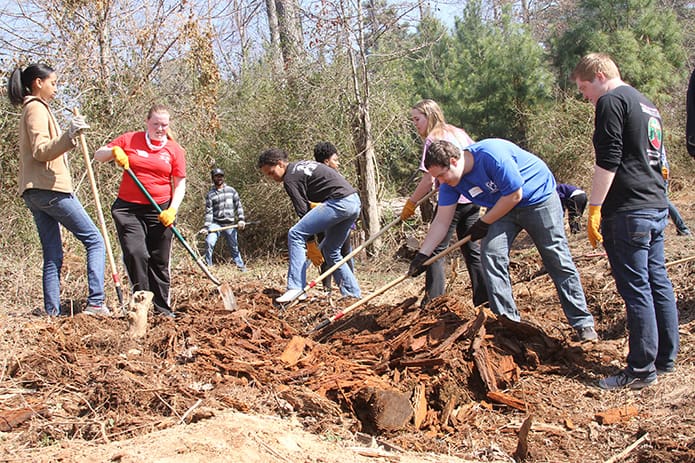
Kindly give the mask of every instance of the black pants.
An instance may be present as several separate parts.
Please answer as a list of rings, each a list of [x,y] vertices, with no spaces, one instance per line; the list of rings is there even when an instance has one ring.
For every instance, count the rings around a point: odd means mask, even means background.
[[[574,234],[581,232],[581,219],[587,204],[587,195],[584,193],[579,193],[565,200],[565,206],[568,212],[568,221],[571,233]]]
[[[173,233],[170,227],[164,227],[158,220],[158,213],[153,206],[130,203],[117,199],[111,209],[123,255],[125,265],[131,285],[132,292],[143,290],[154,293],[153,302],[155,309],[171,310],[169,303],[170,281],[170,275],[169,270]],[[163,209],[168,208],[168,202],[159,206]]]
[[[475,242],[470,241],[461,247],[462,252],[471,281],[473,296],[473,304],[477,306],[486,303],[488,299],[487,289],[484,282],[483,273],[480,257],[480,246],[479,241]],[[459,240],[465,236],[468,230],[479,217],[479,206],[469,203],[467,204],[457,204],[456,211],[446,236],[442,242],[435,248],[433,255],[438,254],[448,247],[455,229]],[[446,285],[446,258],[441,258],[429,265],[426,271],[426,290],[422,303],[423,307],[431,300],[445,293]]]

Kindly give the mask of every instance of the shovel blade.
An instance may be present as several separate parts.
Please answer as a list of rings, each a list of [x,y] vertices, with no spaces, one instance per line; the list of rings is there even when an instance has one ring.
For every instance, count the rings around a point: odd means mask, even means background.
[[[218,286],[218,290],[222,298],[224,304],[225,310],[229,311],[233,311],[237,309],[237,304],[235,296],[231,287],[228,283],[224,283]]]

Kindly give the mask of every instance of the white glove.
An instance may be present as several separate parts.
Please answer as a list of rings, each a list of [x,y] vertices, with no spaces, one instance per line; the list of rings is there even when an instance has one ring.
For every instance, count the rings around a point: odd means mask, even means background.
[[[77,136],[79,131],[85,129],[89,129],[90,125],[86,121],[85,116],[79,115],[72,118],[68,132],[70,138],[73,139]]]
[[[200,229],[198,233],[204,235],[202,236],[207,236],[209,233],[209,229],[206,227],[204,227]]]
[[[244,220],[239,220],[237,223],[238,229],[240,230],[244,230],[246,224]]]

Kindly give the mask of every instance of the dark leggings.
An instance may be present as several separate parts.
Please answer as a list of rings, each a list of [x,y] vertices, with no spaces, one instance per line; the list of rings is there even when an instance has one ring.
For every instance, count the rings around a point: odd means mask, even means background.
[[[142,290],[150,291],[154,294],[153,303],[156,309],[171,310],[169,303],[170,277],[169,268],[173,234],[171,228],[163,226],[158,219],[159,214],[153,206],[131,203],[118,199],[114,203],[111,210],[118,234],[119,241],[122,249],[124,262],[131,285],[132,293]],[[168,202],[159,206],[163,209],[168,208]]]
[[[488,296],[483,276],[480,258],[480,243],[470,241],[461,247],[462,252],[471,281],[473,305],[477,306],[488,302]],[[442,242],[434,249],[433,256],[447,248],[455,230],[459,240],[465,236],[468,230],[479,217],[479,206],[470,203],[464,204],[459,203],[446,236]],[[429,265],[426,271],[426,285],[425,296],[422,302],[423,306],[436,297],[445,294],[446,284],[446,258],[441,258]]]

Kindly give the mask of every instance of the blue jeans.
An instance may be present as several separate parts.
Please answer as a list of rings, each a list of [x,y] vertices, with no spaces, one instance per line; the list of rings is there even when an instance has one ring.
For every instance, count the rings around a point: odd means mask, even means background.
[[[565,315],[570,325],[576,329],[595,325],[593,317],[587,309],[585,297],[579,274],[572,259],[564,229],[563,210],[558,194],[554,193],[549,199],[542,203],[525,207],[516,207],[500,219],[489,226],[488,234],[482,239],[482,260],[491,309],[495,313],[516,321],[520,320],[520,315],[513,298],[511,281],[509,275],[509,253],[513,242],[521,230],[525,230],[532,239],[541,256],[544,265],[555,285]]]
[[[348,255],[353,251],[350,239],[350,234],[348,237],[345,241],[341,247],[341,259]],[[323,286],[326,291],[331,291],[332,287],[332,283],[333,275],[330,275],[323,280]],[[328,265],[325,261],[320,267],[320,273],[322,274],[326,272],[333,265]],[[352,258],[347,261],[347,263],[354,276],[354,258]],[[320,244],[324,238],[324,234],[318,234],[318,240]],[[351,227],[351,231],[355,228],[354,223]]]
[[[685,223],[683,219],[675,205],[668,199],[668,212],[669,216],[676,227],[679,234],[685,234],[689,233],[689,228]]]
[[[358,195],[355,193],[347,197],[325,201],[318,206],[312,209],[297,222],[288,232],[289,265],[287,281],[287,289],[303,289],[306,285],[306,242],[313,239],[314,235],[323,232],[325,236],[319,246],[326,262],[331,266],[342,259],[341,248],[349,234],[351,226],[357,219],[360,213],[361,203]],[[348,264],[343,264],[334,272],[334,278],[344,296],[361,297],[361,292],[358,283]]]
[[[651,378],[656,372],[656,368],[668,370],[673,368],[679,346],[678,315],[673,288],[665,267],[664,244],[664,231],[668,218],[668,210],[644,209],[615,214],[602,220],[601,227],[605,247],[617,288],[626,305],[629,348],[627,359],[627,372],[634,377]]]
[[[85,247],[87,255],[87,275],[89,291],[87,301],[88,305],[101,305],[104,301],[105,245],[101,234],[79,201],[73,194],[35,189],[28,189],[22,195],[26,205],[33,215],[41,243],[43,254],[43,284],[44,308],[48,315],[57,316],[60,312],[60,276],[63,260],[63,252],[60,228],[60,224],[73,234]]]
[[[208,266],[213,264],[212,259],[214,248],[220,234],[222,234],[225,238],[232,257],[237,267],[244,269],[245,265],[239,251],[237,233],[237,229],[235,228],[219,231],[215,231],[223,226],[212,222],[209,228],[209,232],[206,238],[206,248],[205,259]]]

